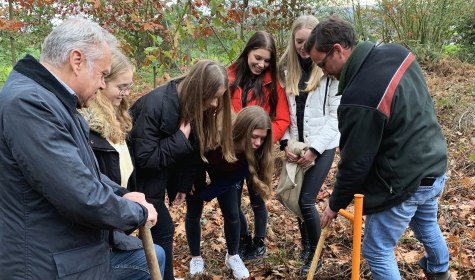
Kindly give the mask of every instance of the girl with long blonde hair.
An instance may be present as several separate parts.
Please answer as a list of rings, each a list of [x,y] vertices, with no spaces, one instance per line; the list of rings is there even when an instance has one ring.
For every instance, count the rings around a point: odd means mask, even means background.
[[[126,188],[133,188],[134,181],[132,176],[134,168],[126,140],[128,132],[132,129],[132,120],[128,112],[129,106],[128,98],[130,89],[133,83],[133,67],[126,56],[117,49],[112,49],[111,70],[109,75],[105,77],[105,88],[99,90],[88,108],[79,110],[88,123],[90,128],[89,141],[97,160],[100,171],[112,180],[123,187],[123,193],[127,192]],[[150,277],[143,247],[141,240],[136,237],[127,235],[123,231],[113,230],[112,241],[111,261],[114,279],[142,279]],[[165,260],[165,251],[158,245],[154,245],[162,275],[164,274]],[[136,267],[136,269],[131,269],[127,267]]]
[[[305,44],[311,32],[319,22],[314,16],[304,15],[296,19],[293,24],[287,48],[279,63],[280,77],[284,85],[288,100],[291,121],[288,131],[280,142],[281,150],[285,150],[285,157],[287,162],[295,163],[307,170],[304,176],[298,201],[302,217],[297,218],[302,238],[302,249],[301,259],[304,263],[301,272],[304,276],[308,271],[320,236],[320,217],[315,206],[317,195],[327,176],[334,158],[340,135],[338,130],[337,109],[341,98],[336,95],[338,88],[338,81],[331,77],[324,75],[323,71],[314,63],[304,49]],[[292,140],[305,143],[308,148],[303,156],[292,153],[287,146],[288,140]]]

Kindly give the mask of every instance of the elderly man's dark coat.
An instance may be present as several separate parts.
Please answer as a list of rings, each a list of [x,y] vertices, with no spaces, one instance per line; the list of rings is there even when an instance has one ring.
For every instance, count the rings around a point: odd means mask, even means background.
[[[114,229],[129,231],[138,227],[145,222],[147,215],[145,208],[120,196],[124,190],[99,172],[94,155],[87,141],[89,128],[84,120],[76,110],[77,97],[68,91],[52,74],[32,57],[30,56],[18,62],[0,93],[0,275],[0,279],[112,279],[108,240],[109,230]]]

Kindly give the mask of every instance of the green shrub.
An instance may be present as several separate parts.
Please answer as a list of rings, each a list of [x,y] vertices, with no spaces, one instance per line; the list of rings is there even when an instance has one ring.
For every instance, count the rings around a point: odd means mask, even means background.
[[[440,60],[442,56],[442,52],[441,48],[439,48],[432,46],[428,44],[419,44],[415,42],[408,42],[410,43],[406,46],[410,49],[410,51],[414,53],[417,58],[418,62],[422,65],[427,65],[436,62]]]
[[[455,54],[456,57],[462,61],[468,62],[472,64],[475,64],[475,46],[465,45],[463,45]]]
[[[443,53],[448,55],[453,56],[457,54],[462,48],[462,46],[453,44],[449,45],[445,45],[443,48]]]
[[[3,87],[4,83],[5,83],[7,78],[9,74],[12,70],[12,67],[10,66],[0,66],[0,87]]]

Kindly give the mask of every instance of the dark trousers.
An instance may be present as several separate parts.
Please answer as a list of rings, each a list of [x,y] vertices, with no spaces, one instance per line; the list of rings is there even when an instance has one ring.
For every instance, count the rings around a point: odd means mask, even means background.
[[[336,148],[334,148],[323,152],[315,161],[315,165],[307,170],[305,174],[299,198],[299,204],[303,217],[303,221],[299,218],[299,226],[303,240],[308,240],[313,251],[317,246],[321,231],[320,224],[320,217],[317,211],[315,204],[317,196],[328,174],[334,159]]]
[[[174,280],[173,263],[173,246],[174,226],[173,221],[163,200],[156,200],[152,203],[156,209],[158,216],[157,224],[151,228],[151,232],[153,239],[154,243],[160,245],[164,249],[166,257],[165,262],[164,280]]]
[[[266,230],[268,219],[268,214],[264,200],[254,191],[252,180],[249,178],[246,179],[250,201],[251,206],[254,214],[254,236],[258,238],[264,239],[266,235]],[[241,226],[241,236],[245,236],[249,234],[248,224],[245,216],[241,209],[242,187],[238,192],[239,211],[239,215]]]
[[[224,233],[227,245],[227,250],[229,255],[235,255],[238,251],[240,226],[239,217],[238,192],[241,192],[237,188],[233,187],[230,190],[217,197],[220,208],[223,216],[224,224]],[[201,228],[200,221],[202,214],[204,200],[201,200],[197,194],[194,195],[187,195],[186,199],[187,207],[187,211],[185,221],[185,226],[188,245],[192,256],[201,256],[200,250]]]

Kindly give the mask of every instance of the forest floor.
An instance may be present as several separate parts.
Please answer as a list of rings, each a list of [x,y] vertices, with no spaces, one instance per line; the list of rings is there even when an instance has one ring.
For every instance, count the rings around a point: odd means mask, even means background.
[[[475,279],[475,66],[450,60],[442,60],[432,65],[424,67],[427,81],[437,112],[439,120],[447,140],[449,153],[448,180],[439,204],[439,224],[450,250],[450,270],[454,279]],[[269,214],[269,221],[266,241],[267,255],[259,262],[245,262],[251,274],[250,279],[307,279],[298,275],[302,264],[298,259],[300,252],[300,235],[295,216],[289,212],[275,199],[270,199],[267,203]],[[202,253],[206,266],[206,273],[193,279],[233,279],[231,272],[224,265],[226,247],[223,231],[223,220],[216,200],[205,204],[202,220]],[[323,265],[316,275],[315,279],[350,279],[351,269],[352,227],[347,219],[340,217],[333,222],[322,252]],[[395,254],[401,274],[402,279],[423,279],[423,274],[417,263],[424,253],[423,247],[415,238],[412,232],[408,228],[395,250]],[[170,208],[176,226],[174,252],[175,276],[191,280],[188,272],[190,258],[185,232],[184,221],[186,206],[182,205]],[[316,203],[320,213],[331,192],[336,172],[337,156],[325,184],[318,196]],[[252,230],[253,216],[247,195],[243,195],[243,207]],[[372,279],[367,262],[362,258],[360,269],[360,279]],[[283,154],[276,149],[276,172],[274,187],[278,184]],[[347,210],[353,212],[353,207],[349,206]]]

